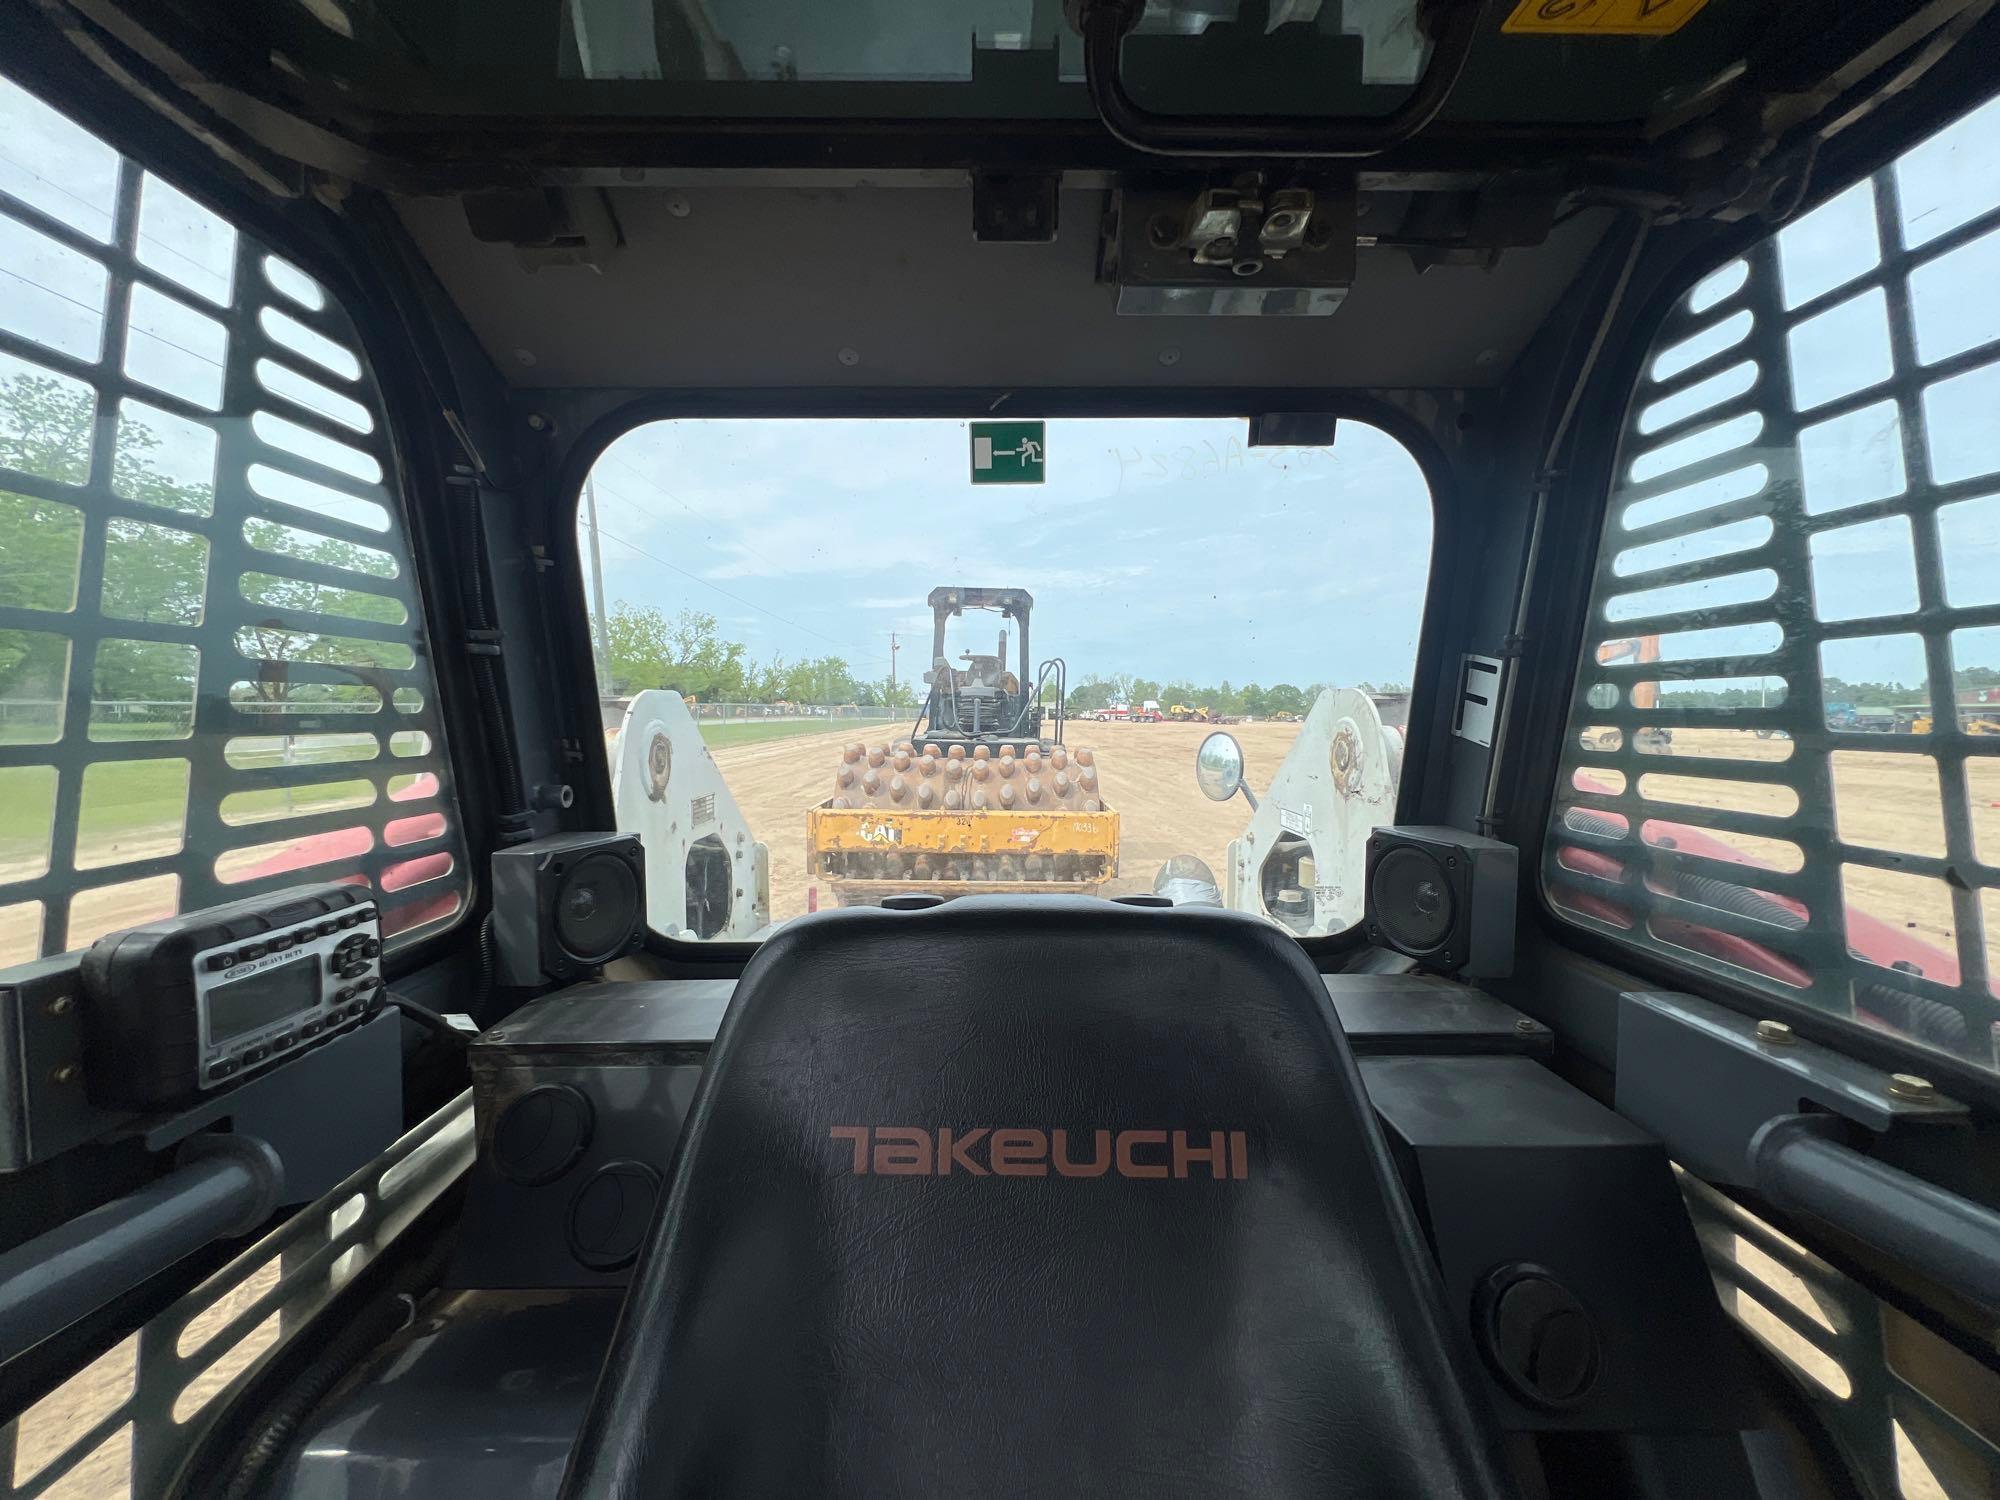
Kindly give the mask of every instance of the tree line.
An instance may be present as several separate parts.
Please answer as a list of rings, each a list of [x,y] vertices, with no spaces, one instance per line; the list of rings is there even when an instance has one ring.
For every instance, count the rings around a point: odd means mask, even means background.
[[[211,589],[208,539],[174,524],[175,515],[206,516],[213,510],[213,482],[191,480],[162,467],[162,438],[129,402],[118,414],[109,486],[118,497],[161,512],[157,524],[120,515],[107,521],[98,598],[78,598],[86,500],[80,490],[77,504],[0,491],[0,605],[55,614],[94,609],[109,620],[134,622],[133,636],[104,639],[96,650],[91,693],[96,702],[145,702],[148,716],[191,728],[199,657],[191,645],[145,638],[147,624],[194,625],[203,620]],[[368,580],[393,577],[397,566],[385,552],[254,517],[244,523],[244,536],[269,562],[226,582],[251,606],[396,625],[407,618],[399,600],[367,590]],[[391,692],[379,669],[408,666],[409,645],[290,627],[277,614],[259,621],[253,613],[237,634],[244,656],[238,701],[386,704]],[[98,402],[89,387],[52,376],[18,374],[0,383],[0,466],[73,487],[88,483]],[[52,702],[66,694],[70,643],[61,630],[0,629],[0,700]],[[294,660],[354,668],[354,682],[291,684],[283,666]],[[354,576],[354,589],[288,576],[288,560],[320,564]]]
[[[888,707],[914,714],[926,691],[908,678],[867,680],[858,676],[844,658],[828,655],[794,662],[777,655],[763,665],[751,662],[746,645],[722,639],[715,616],[685,607],[669,617],[659,609],[622,602],[613,607],[605,623],[604,660],[599,669],[600,685],[609,694],[622,696],[649,688],[668,688],[706,702],[817,703]],[[1304,713],[1327,684],[1303,688],[1290,684],[1198,687],[1182,679],[1163,683],[1128,673],[1086,677],[1067,690],[1068,713],[1086,713],[1118,703],[1180,703],[1222,714],[1263,716],[1281,712]],[[1362,683],[1364,692],[1407,692],[1403,685]]]
[[[1831,676],[1823,678],[1822,691],[1826,703],[1846,703],[1857,708],[1885,708],[1909,706],[1922,701],[1928,690],[1922,681],[1913,686],[1898,682],[1851,681]],[[1707,688],[1686,688],[1672,681],[1660,682],[1660,698],[1674,708],[1754,708],[1783,702],[1783,692],[1761,690],[1757,687]],[[1980,688],[2000,687],[2000,668],[1985,666],[1959,667],[1954,674],[1954,688],[1957,693]]]
[[[616,697],[663,687],[704,702],[789,703],[873,706],[914,713],[921,701],[919,688],[906,679],[863,680],[845,659],[831,654],[791,662],[780,654],[761,664],[751,661],[746,644],[722,639],[715,615],[686,607],[669,616],[658,609],[619,602],[605,620],[604,660],[599,667],[600,689]]]

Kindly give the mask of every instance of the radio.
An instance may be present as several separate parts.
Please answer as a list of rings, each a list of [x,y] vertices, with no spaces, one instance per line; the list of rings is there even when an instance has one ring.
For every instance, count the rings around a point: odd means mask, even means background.
[[[327,883],[299,886],[114,933],[97,941],[81,960],[85,1088],[93,1103],[110,1108],[151,1108],[185,1102],[292,1056],[322,1037],[355,1024],[378,1008],[383,992],[379,969],[381,940],[376,906],[367,888]]]

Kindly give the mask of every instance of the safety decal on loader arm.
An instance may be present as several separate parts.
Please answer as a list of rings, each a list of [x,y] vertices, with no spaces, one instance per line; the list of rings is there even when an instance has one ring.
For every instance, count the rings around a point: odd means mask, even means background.
[[[1708,0],[1520,0],[1502,27],[1504,34],[1529,35],[1662,36],[1676,32],[1704,8]]]

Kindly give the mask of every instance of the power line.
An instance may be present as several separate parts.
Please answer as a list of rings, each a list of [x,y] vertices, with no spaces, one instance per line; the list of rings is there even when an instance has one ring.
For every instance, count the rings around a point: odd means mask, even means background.
[[[115,209],[107,209],[31,168],[10,153],[0,152],[0,159],[20,172],[88,210],[93,218],[101,217],[106,221],[107,233],[102,236],[27,199],[22,199],[80,233],[87,234],[102,244],[110,244],[115,232]]]
[[[93,306],[54,288],[50,287],[6,266],[0,266],[0,272],[25,285],[33,287],[49,295],[89,313],[98,322],[99,348],[101,353],[106,310],[103,306]],[[215,369],[225,369],[224,363],[186,347],[131,322],[128,313],[127,324],[128,335],[134,332],[180,352]],[[29,334],[22,334],[33,342],[65,355],[70,351]],[[199,317],[207,317],[170,299],[166,299],[174,306]],[[227,331],[225,327],[225,345],[227,340]],[[100,264],[97,269],[106,271]],[[49,371],[61,375],[61,371]],[[181,399],[193,399],[182,395]]]
[[[602,462],[607,461],[626,472],[660,496],[674,504],[698,521],[707,522],[713,519],[704,516],[657,482],[621,458],[611,458],[608,452]],[[732,545],[777,572],[777,565],[744,542],[739,539],[732,541]],[[636,501],[623,497],[617,497],[623,503],[639,509]]]
[[[9,153],[0,152],[0,159],[20,172],[88,210],[93,217],[102,216],[109,222],[115,235],[115,213],[106,210],[81,195],[36,171]],[[141,241],[182,261],[205,276],[218,277],[223,275],[212,267],[170,244],[158,234],[147,236],[141,230]],[[102,244],[110,244],[111,236],[98,237],[95,232],[27,199],[22,200],[80,233],[88,235]],[[240,234],[235,226],[217,218],[216,222],[229,232],[232,240]],[[171,186],[149,172],[144,176]],[[231,259],[233,274],[234,250],[232,246]],[[34,233],[33,226],[23,224]],[[207,212],[197,204],[198,211]]]
[[[619,544],[630,551],[744,606],[767,616],[789,627],[850,651],[862,650],[853,642],[839,640],[782,615],[671,562],[599,526],[598,535]]]

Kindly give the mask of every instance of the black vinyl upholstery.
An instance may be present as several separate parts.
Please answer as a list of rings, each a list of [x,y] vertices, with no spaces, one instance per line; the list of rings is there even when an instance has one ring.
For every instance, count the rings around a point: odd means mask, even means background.
[[[1092,900],[986,897],[915,912],[840,910],[788,924],[746,968],[691,1112],[662,1217],[641,1263],[563,1489],[568,1497],[1378,1496],[1429,1500],[1506,1494],[1486,1414],[1465,1388],[1433,1267],[1319,980],[1289,936],[1236,912],[1139,908]],[[1067,1173],[1050,1166],[1060,1127]]]

